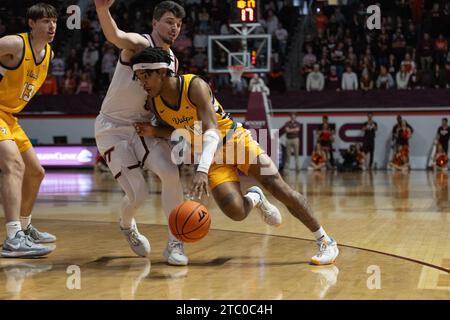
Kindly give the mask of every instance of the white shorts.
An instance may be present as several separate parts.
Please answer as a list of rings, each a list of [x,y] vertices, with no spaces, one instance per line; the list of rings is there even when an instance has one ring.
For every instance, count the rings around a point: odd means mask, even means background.
[[[166,140],[152,137],[140,137],[135,131],[134,127],[129,124],[119,124],[101,114],[96,118],[95,125],[95,135],[97,147],[107,164],[115,178],[119,177],[123,168],[133,169],[140,167],[144,167],[147,158],[152,148],[159,143],[167,143]]]

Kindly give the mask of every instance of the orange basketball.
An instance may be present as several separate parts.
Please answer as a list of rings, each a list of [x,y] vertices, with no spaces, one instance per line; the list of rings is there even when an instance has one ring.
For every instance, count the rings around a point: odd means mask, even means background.
[[[195,242],[206,236],[210,228],[211,220],[208,210],[201,204],[194,201],[189,200],[182,203],[173,209],[169,217],[169,226],[172,233],[178,240],[185,242]]]

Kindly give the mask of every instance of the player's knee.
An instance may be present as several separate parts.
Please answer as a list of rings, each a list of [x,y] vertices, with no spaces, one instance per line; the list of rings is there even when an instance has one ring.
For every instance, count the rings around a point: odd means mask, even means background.
[[[276,174],[274,175],[263,176],[261,182],[265,189],[267,189],[270,193],[274,194],[280,191],[279,189],[282,188],[282,182],[283,182],[280,175]]]
[[[26,172],[36,180],[42,181],[44,179],[45,175],[45,171],[43,167],[39,165],[30,169],[28,169],[27,167]]]
[[[243,204],[233,203],[232,203],[227,206],[226,210],[223,210],[227,215],[230,218],[235,221],[240,221],[244,220],[247,216],[245,209]]]

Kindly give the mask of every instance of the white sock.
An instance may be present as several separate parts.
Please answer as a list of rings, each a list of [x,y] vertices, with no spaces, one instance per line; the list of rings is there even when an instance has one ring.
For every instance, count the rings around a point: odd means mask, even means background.
[[[129,220],[124,219],[123,215],[120,220],[119,226],[120,224],[121,229],[129,229],[133,226],[136,225],[136,222],[134,218],[133,218]]]
[[[172,233],[170,229],[170,227],[168,227],[169,239],[169,241],[179,241],[177,242],[181,241],[177,239]]]
[[[17,232],[22,230],[20,221],[13,221],[6,223],[6,225],[7,235],[8,239],[13,239],[15,236]]]
[[[317,231],[313,232],[314,235],[318,241],[322,240],[326,240],[328,242],[332,241],[331,240],[331,239],[324,230],[321,226]]]
[[[26,217],[20,216],[20,221],[22,229],[22,230],[26,230],[30,224],[31,222],[31,215],[30,215]]]
[[[255,192],[249,192],[243,197],[249,199],[251,204],[253,209],[261,200],[261,198],[259,194]]]

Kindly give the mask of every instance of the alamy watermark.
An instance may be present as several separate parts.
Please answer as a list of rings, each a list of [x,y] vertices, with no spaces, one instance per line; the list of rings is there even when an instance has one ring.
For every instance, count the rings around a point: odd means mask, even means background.
[[[368,289],[371,290],[377,290],[381,289],[381,270],[379,266],[375,265],[371,265],[367,267],[366,273],[370,274],[370,275],[367,279],[366,284]]]
[[[70,290],[80,290],[81,288],[81,270],[79,266],[75,265],[71,265],[67,267],[66,272],[66,273],[70,275],[67,277],[66,284],[66,288]]]
[[[227,129],[225,132],[215,129],[218,136],[222,137],[215,153],[213,163],[220,165],[222,164],[231,165],[249,165],[258,164],[258,160],[261,167],[261,175],[272,175],[276,174],[280,156],[279,129],[243,129],[238,127],[237,129]],[[202,129],[201,121],[196,121],[192,129],[178,129],[174,130],[171,136],[171,141],[175,144],[173,148],[171,157],[173,162],[177,165],[183,164],[199,164],[202,155],[203,141]],[[265,157],[259,157],[256,153],[258,146],[265,152],[270,151],[270,158],[272,161]],[[258,141],[255,140],[258,136]]]
[[[367,14],[370,14],[366,21],[366,25],[369,30],[373,30],[375,29],[380,30],[381,28],[381,8],[377,5],[372,5],[367,8]]]

